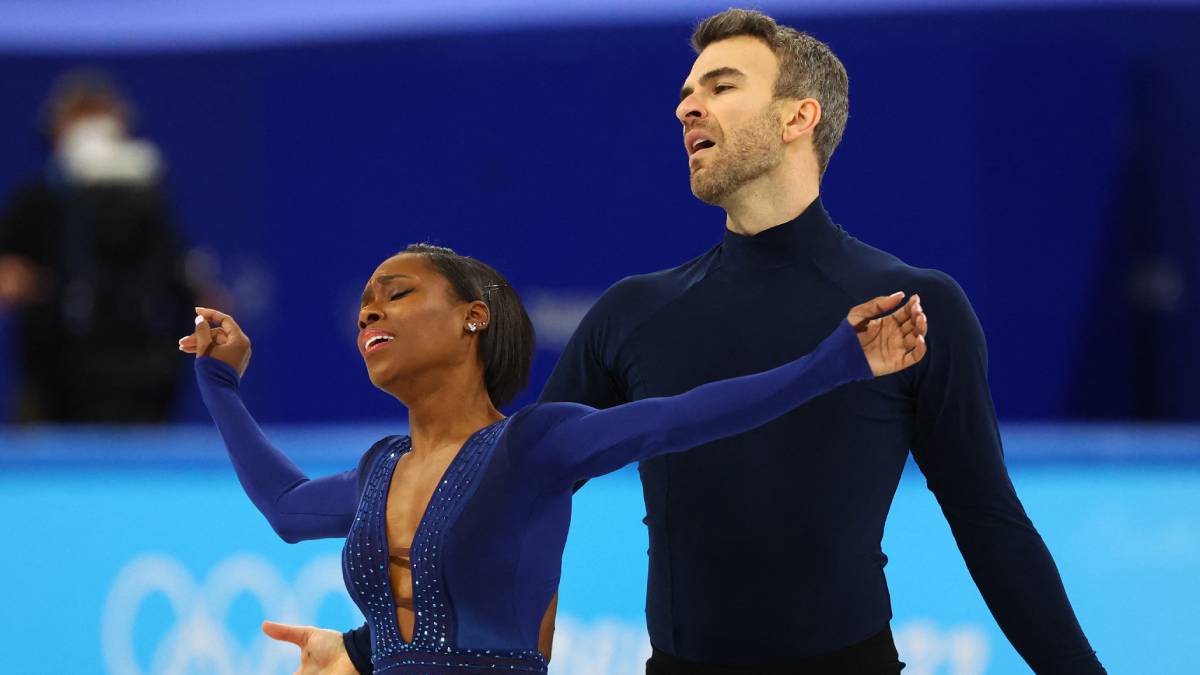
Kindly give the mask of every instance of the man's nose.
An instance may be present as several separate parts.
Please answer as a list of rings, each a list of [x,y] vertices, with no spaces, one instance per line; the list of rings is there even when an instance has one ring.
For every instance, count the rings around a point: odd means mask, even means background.
[[[676,116],[679,121],[686,125],[691,121],[703,120],[706,116],[706,110],[700,105],[698,100],[694,96],[690,96],[681,101],[676,110]]]

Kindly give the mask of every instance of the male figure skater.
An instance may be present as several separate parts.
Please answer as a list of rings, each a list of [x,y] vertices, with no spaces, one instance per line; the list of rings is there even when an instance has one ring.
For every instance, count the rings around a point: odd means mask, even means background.
[[[944,273],[916,268],[854,239],[831,221],[819,198],[820,179],[846,127],[849,85],[844,67],[826,45],[756,12],[734,9],[705,19],[692,36],[698,56],[682,88],[678,109],[695,196],[726,211],[724,240],[705,254],[674,269],[624,279],[605,292],[577,329],[542,394],[542,401],[574,401],[597,407],[682,392],[703,383],[776,366],[811,350],[851,305],[900,287],[919,293],[931,316],[926,360],[906,372],[840,388],[753,432],[640,464],[650,541],[647,617],[653,652],[647,675],[846,673],[868,675],[899,672],[881,544],[884,523],[910,448],[944,512],[972,576],[1003,632],[1037,673],[1104,673],[1074,615],[1052,558],[1022,508],[1007,474],[988,384],[985,340],[962,289]],[[347,662],[333,632],[274,625],[268,631],[332,662]],[[344,636],[351,658],[367,673],[369,641],[362,629]]]

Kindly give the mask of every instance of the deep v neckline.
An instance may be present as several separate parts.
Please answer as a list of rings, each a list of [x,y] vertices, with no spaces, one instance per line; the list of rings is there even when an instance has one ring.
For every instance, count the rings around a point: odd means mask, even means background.
[[[387,487],[384,493],[381,507],[383,519],[382,536],[383,551],[387,552],[389,560],[385,567],[385,573],[391,608],[390,616],[395,623],[395,629],[400,642],[407,647],[411,647],[418,639],[422,625],[432,617],[424,616],[420,610],[417,593],[419,585],[418,568],[420,556],[415,553],[420,547],[418,542],[422,542],[431,508],[437,501],[449,482],[449,477],[466,454],[466,451],[481,434],[504,423],[508,418],[503,418],[474,432],[463,442],[439,477],[437,485],[423,509],[409,546],[409,578],[413,612],[413,629],[409,640],[404,640],[396,614],[398,607],[394,593],[390,559],[391,548],[387,525],[387,509],[395,475],[401,460],[412,452],[411,437],[406,436],[404,440],[405,448],[399,452],[387,473]]]

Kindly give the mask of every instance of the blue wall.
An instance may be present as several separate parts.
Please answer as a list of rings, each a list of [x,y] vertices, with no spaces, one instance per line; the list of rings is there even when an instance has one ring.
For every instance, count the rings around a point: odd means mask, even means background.
[[[53,75],[84,59],[112,68],[139,104],[143,132],[164,149],[176,212],[190,242],[215,251],[257,349],[245,389],[252,408],[268,421],[379,420],[402,414],[395,403],[369,386],[351,341],[355,302],[365,277],[379,260],[408,242],[431,239],[493,262],[540,305],[543,343],[528,401],[553,363],[564,327],[601,290],[622,276],[678,264],[719,239],[723,216],[690,197],[674,104],[679,84],[691,64],[686,21],[337,40],[294,46],[91,55],[0,53],[0,192],[39,167],[43,155],[31,121]],[[1003,418],[1199,418],[1192,382],[1200,376],[1198,292],[1200,288],[1200,131],[1192,122],[1200,116],[1200,10],[1102,9],[779,17],[828,41],[847,64],[852,84],[851,124],[826,178],[825,200],[835,219],[857,236],[919,265],[947,270],[968,290],[990,340],[993,389]],[[179,419],[204,419],[190,387]]]

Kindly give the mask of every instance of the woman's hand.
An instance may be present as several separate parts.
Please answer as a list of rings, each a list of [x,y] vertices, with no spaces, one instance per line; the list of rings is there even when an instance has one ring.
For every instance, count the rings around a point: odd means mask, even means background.
[[[273,639],[297,644],[301,652],[301,663],[293,675],[359,675],[345,649],[342,634],[335,631],[308,626],[297,626],[266,621],[262,627],[264,633]]]
[[[211,356],[231,366],[237,371],[239,378],[244,374],[251,356],[251,342],[232,317],[216,310],[196,306],[196,328],[194,333],[179,340],[179,349],[184,352],[204,356]]]
[[[928,327],[928,320],[921,307],[919,296],[914,294],[903,306],[886,316],[879,316],[896,308],[903,298],[903,291],[887,296],[882,296],[852,308],[846,318],[855,329],[873,374],[877,377],[899,371],[920,361],[926,353],[925,337]]]

